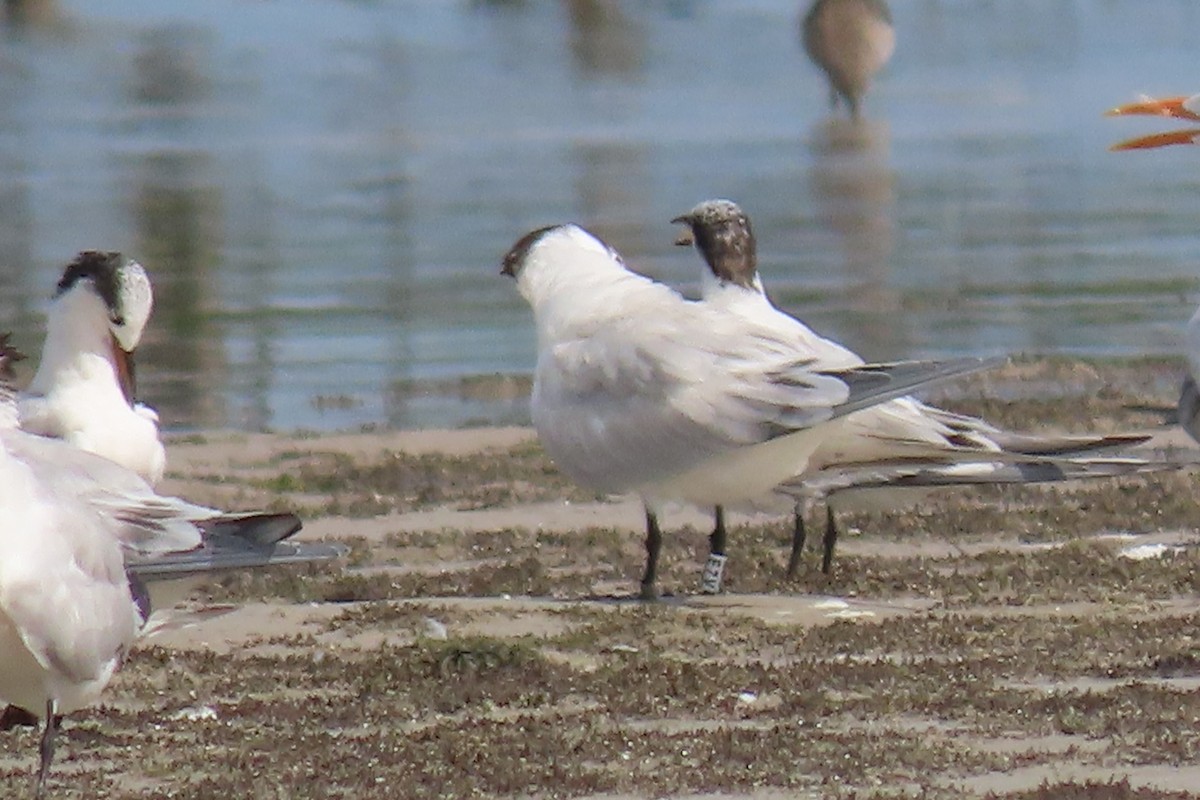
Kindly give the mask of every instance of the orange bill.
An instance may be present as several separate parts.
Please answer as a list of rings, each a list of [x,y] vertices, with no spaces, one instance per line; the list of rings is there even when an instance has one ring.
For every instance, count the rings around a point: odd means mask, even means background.
[[[1106,112],[1108,116],[1144,115],[1169,117],[1196,121],[1200,121],[1200,114],[1188,107],[1196,104],[1189,101],[1200,101],[1200,98],[1193,97],[1175,97],[1159,99],[1147,98],[1137,102],[1116,107]]]
[[[1156,134],[1125,140],[1113,145],[1109,149],[1113,151],[1122,151],[1142,149],[1152,149],[1171,145],[1190,144],[1200,143],[1200,129],[1187,129]]]

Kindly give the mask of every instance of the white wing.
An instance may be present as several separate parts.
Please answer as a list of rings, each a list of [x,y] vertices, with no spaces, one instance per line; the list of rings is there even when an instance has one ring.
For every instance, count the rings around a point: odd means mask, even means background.
[[[573,335],[542,347],[536,374],[533,413],[540,437],[552,457],[575,480],[602,491],[624,491],[678,474],[713,456],[802,430],[920,386],[943,367],[903,365],[867,366],[835,374],[814,370],[813,359],[764,326],[693,303],[665,306],[657,295],[652,309],[642,314],[628,308],[638,298],[627,298],[624,314],[590,320]],[[947,375],[982,367],[980,360],[962,360]]]
[[[708,456],[769,438],[772,428],[793,419],[811,424],[830,416],[830,408],[848,397],[846,386],[838,380],[805,372],[803,364],[788,359],[775,340],[725,336],[697,325],[700,315],[676,315],[668,318],[633,314],[608,321],[543,348],[538,360],[533,405],[534,420],[545,446],[562,468],[578,481],[601,491],[622,491],[679,471]],[[800,373],[791,392],[777,376]]]
[[[0,630],[7,624],[19,637],[29,655],[41,667],[32,674],[24,668],[20,651],[8,650],[1,655],[0,698],[38,711],[48,695],[56,698],[63,713],[93,700],[112,674],[124,649],[133,641],[142,622],[125,577],[121,547],[113,535],[111,523],[71,496],[64,496],[41,484],[29,467],[0,448],[0,473],[5,491],[0,496]]]
[[[96,513],[101,513],[118,523],[111,532],[127,549],[143,553],[158,553],[190,549],[201,545],[201,535],[194,522],[217,515],[217,511],[189,504],[176,498],[160,496],[134,472],[106,459],[79,449],[67,442],[10,430],[3,435],[4,444],[10,453],[30,469],[36,480],[59,496],[75,498]]]

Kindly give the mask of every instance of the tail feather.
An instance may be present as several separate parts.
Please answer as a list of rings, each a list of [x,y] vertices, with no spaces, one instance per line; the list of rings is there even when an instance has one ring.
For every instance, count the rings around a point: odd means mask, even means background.
[[[994,469],[976,474],[957,474],[953,471],[935,469],[918,471],[887,481],[884,485],[921,487],[1043,483],[1117,477],[1138,474],[1149,474],[1176,470],[1193,465],[1189,463],[1119,458],[1105,459],[1097,458],[1066,460],[1054,459],[996,465]]]
[[[1088,436],[1078,435],[1044,436],[1001,431],[991,434],[991,438],[1007,452],[1025,455],[1040,456],[1067,456],[1142,445],[1154,437],[1150,434],[1119,434]]]
[[[126,568],[128,573],[143,581],[170,579],[223,571],[334,560],[345,555],[349,550],[342,545],[327,543],[297,543],[285,542],[263,546],[237,536],[207,537],[203,546],[194,550],[167,554],[127,562]]]
[[[878,488],[933,488],[958,486],[1045,483],[1159,473],[1200,466],[1200,454],[1192,452],[1158,454],[1157,458],[1098,457],[1053,458],[1032,455],[1017,459],[1011,454],[998,454],[1000,459],[933,463],[902,460],[872,464],[825,468],[815,475],[781,485],[776,491],[797,499],[811,499],[835,494],[841,491]]]
[[[127,560],[127,571],[139,580],[168,579],[219,571],[332,560],[345,554],[348,550],[341,545],[317,543],[294,543],[284,541],[302,529],[302,521],[293,513],[249,513],[217,516],[196,522],[202,533],[202,546],[189,550],[149,554]]]
[[[211,536],[230,536],[262,546],[268,546],[283,541],[298,532],[302,527],[302,521],[293,513],[254,513],[252,514],[231,514],[204,520],[197,523],[206,537]]]

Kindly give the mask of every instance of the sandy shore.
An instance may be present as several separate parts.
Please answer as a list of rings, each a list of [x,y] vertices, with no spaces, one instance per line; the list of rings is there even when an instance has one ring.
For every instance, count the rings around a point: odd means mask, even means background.
[[[527,428],[299,436],[214,433],[172,440],[166,492],[230,508],[297,508],[307,521],[301,537],[345,541],[352,552],[340,565],[225,578],[187,602],[185,612],[228,605],[228,612],[160,634],[134,651],[99,706],[68,718],[52,782],[54,797],[746,797],[1200,798],[1200,552],[1194,475],[1176,474],[1067,487],[941,492],[919,509],[841,515],[849,529],[830,576],[821,575],[814,550],[796,581],[785,580],[788,520],[767,514],[736,516],[724,595],[699,595],[708,517],[689,508],[670,514],[663,581],[669,597],[649,606],[632,600],[642,556],[640,507],[633,500],[593,498],[558,476]],[[1158,363],[1089,365],[1061,361],[1021,363],[944,402],[1033,430],[1154,428],[1158,445],[1192,445],[1142,406],[1171,404],[1172,366]],[[36,757],[34,732],[0,734],[0,777],[20,797]],[[1065,375],[1070,389],[1047,402],[1039,388]]]

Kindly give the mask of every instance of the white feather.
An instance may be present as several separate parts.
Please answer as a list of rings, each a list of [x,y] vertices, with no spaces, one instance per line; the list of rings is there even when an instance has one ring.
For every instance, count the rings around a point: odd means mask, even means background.
[[[139,340],[151,308],[149,281],[140,265],[132,262],[124,269],[121,287],[125,321],[122,326],[112,326],[106,307],[89,280],[81,280],[52,302],[47,318],[47,336],[39,366],[27,391],[21,395],[18,406],[19,425],[27,432],[62,439],[79,448],[106,457],[134,471],[154,485],[160,480],[165,469],[165,450],[159,436],[156,413],[142,404],[131,405],[122,391],[112,350],[112,336],[125,337],[120,345],[130,352]]]
[[[674,500],[700,504],[733,504],[751,498],[808,469],[812,452],[842,424],[831,423],[847,402],[870,402],[885,389],[859,390],[851,381],[813,369],[813,355],[770,325],[705,304],[688,301],[669,288],[629,271],[616,253],[583,229],[567,224],[542,234],[523,256],[516,274],[519,289],[533,309],[538,333],[538,354],[532,404],[532,417],[544,447],[564,472],[583,485],[607,492],[637,491],[651,506]]]

